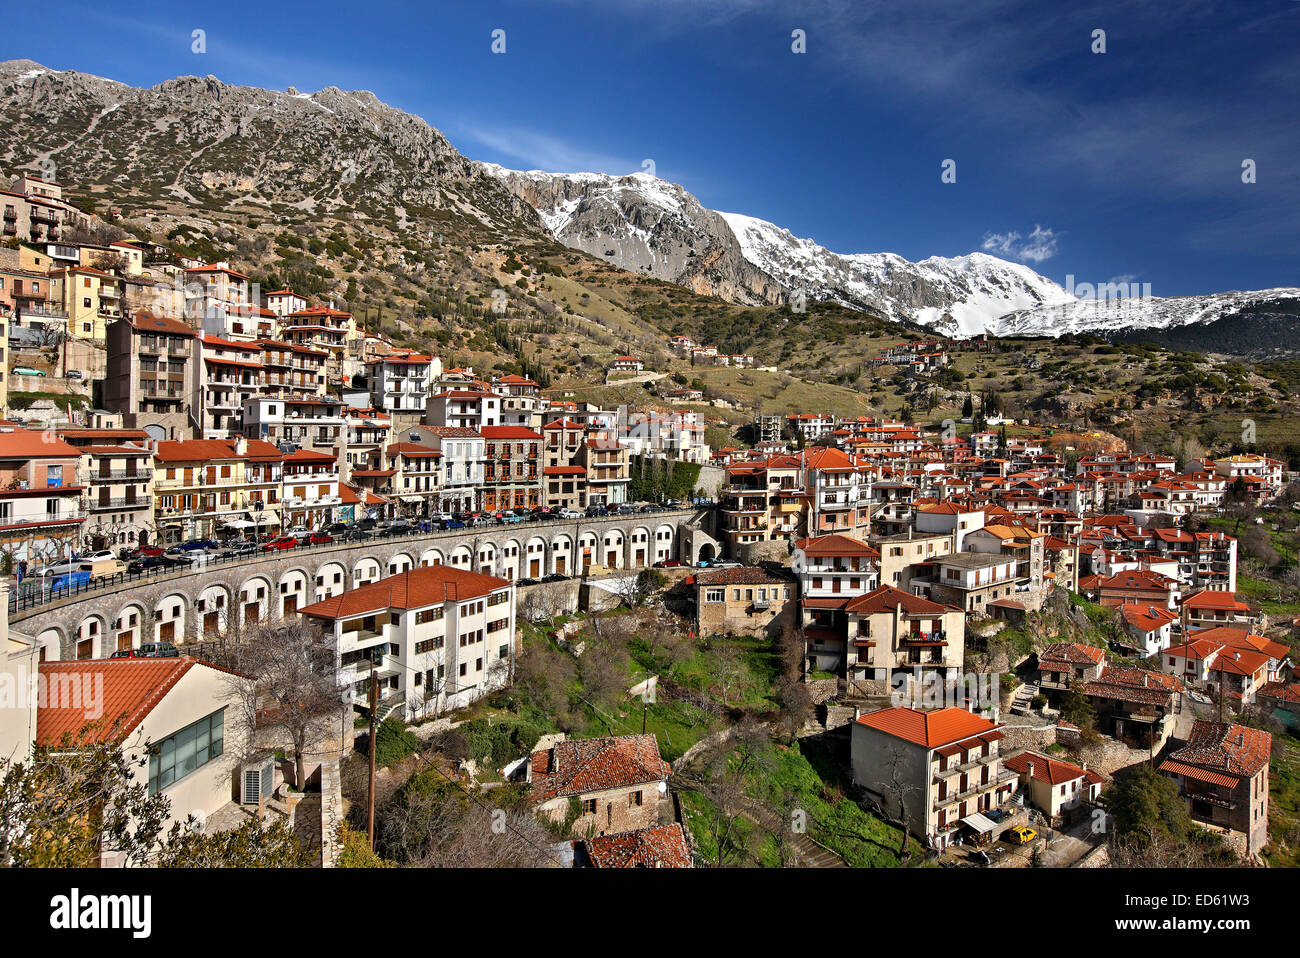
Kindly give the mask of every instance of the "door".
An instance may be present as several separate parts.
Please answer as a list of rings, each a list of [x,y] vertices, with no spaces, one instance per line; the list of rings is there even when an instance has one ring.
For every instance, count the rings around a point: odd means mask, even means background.
[[[173,642],[175,634],[175,621],[169,621],[160,625],[158,639],[160,641]]]
[[[557,556],[555,559],[555,570],[557,574],[563,575],[567,574],[566,569],[566,556]]]
[[[219,612],[214,611],[205,613],[203,621],[204,636],[214,636],[218,634],[219,630]]]

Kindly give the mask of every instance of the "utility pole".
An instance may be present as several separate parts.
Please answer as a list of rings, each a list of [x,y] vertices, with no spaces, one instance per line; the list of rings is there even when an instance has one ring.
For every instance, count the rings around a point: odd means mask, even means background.
[[[368,745],[369,759],[367,807],[367,831],[368,843],[373,851],[374,845],[374,811],[375,807],[374,796],[376,740],[376,715],[378,700],[374,657],[371,655],[369,683],[369,741]]]

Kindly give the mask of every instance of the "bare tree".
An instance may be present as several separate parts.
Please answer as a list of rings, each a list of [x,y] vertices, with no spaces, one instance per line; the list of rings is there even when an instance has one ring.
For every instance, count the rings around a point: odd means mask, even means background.
[[[798,676],[786,674],[778,678],[776,685],[777,695],[783,707],[780,718],[781,727],[787,734],[788,744],[794,744],[799,732],[814,714],[814,703],[808,685]]]
[[[520,612],[527,619],[532,622],[546,621],[553,627],[556,618],[570,610],[570,588],[566,582],[543,582],[529,588],[522,602]]]
[[[885,792],[898,805],[898,824],[901,834],[899,854],[900,862],[906,862],[909,856],[909,800],[920,791],[919,786],[909,780],[906,768],[904,752],[899,746],[889,748],[886,765],[890,774],[889,780],[885,783]]]
[[[231,647],[231,660],[237,673],[230,677],[231,696],[260,731],[287,739],[293,748],[295,765],[295,783],[300,789],[305,781],[305,755],[308,750],[324,741],[338,725],[344,704],[336,677],[335,653],[332,642],[300,619],[271,623],[256,629],[247,639]]]

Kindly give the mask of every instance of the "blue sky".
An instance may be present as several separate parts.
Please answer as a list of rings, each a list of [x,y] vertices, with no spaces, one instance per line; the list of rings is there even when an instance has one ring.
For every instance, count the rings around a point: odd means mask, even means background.
[[[329,85],[374,91],[382,100],[427,119],[468,156],[518,168],[631,172],[653,159],[657,175],[681,183],[709,207],[763,217],[839,252],[893,251],[912,259],[984,249],[1025,263],[1057,282],[1148,281],[1155,296],[1300,284],[1300,2],[1290,0],[1065,3],[820,0],[803,4],[764,0],[527,0],[454,4],[372,0],[364,4],[225,1],[221,4],[141,1],[125,6],[48,2],[39,20],[58,29],[7,29],[0,37],[0,59],[23,57],[145,86],[182,74],[214,74],[225,82],[310,92]],[[943,160],[956,161],[956,183],[940,182]],[[206,30],[206,53],[191,52],[195,29]],[[806,31],[806,54],[791,51],[795,29]],[[1256,183],[1241,182],[1245,159],[1256,161]],[[505,54],[490,50],[495,29],[505,30]],[[1105,31],[1106,53],[1091,52],[1097,29]],[[65,28],[75,16],[86,29]]]

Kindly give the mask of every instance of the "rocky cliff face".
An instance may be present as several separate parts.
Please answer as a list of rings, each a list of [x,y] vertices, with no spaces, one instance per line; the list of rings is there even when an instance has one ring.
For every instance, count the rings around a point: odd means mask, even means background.
[[[924,324],[951,336],[983,331],[1004,313],[1068,301],[1072,298],[1060,287],[1023,266],[978,253],[954,259],[932,258],[917,264],[891,253],[840,255],[760,219],[709,210],[682,187],[642,173],[619,177],[593,173],[553,174],[540,171],[518,172],[487,164],[483,167],[535,210],[557,240],[627,269],[741,303],[784,303],[798,300],[831,301],[900,321]]]
[[[739,243],[721,215],[702,206],[696,198],[681,187],[642,173],[618,177],[592,173],[551,174],[540,171],[510,171],[488,163],[482,167],[537,212],[556,240],[639,274],[687,286],[698,292],[746,304],[780,303],[787,293],[781,284],[745,259]]]
[[[181,203],[212,212],[261,209],[284,218],[344,214],[409,231],[465,230],[479,237],[541,232],[534,212],[422,120],[381,103],[372,93],[328,88],[311,94],[226,85],[214,77],[179,77],[145,90],[75,71],[54,72],[28,60],[0,63],[0,114],[6,130],[0,160],[5,168],[47,169],[66,184],[102,184],[120,205],[152,208]]]

